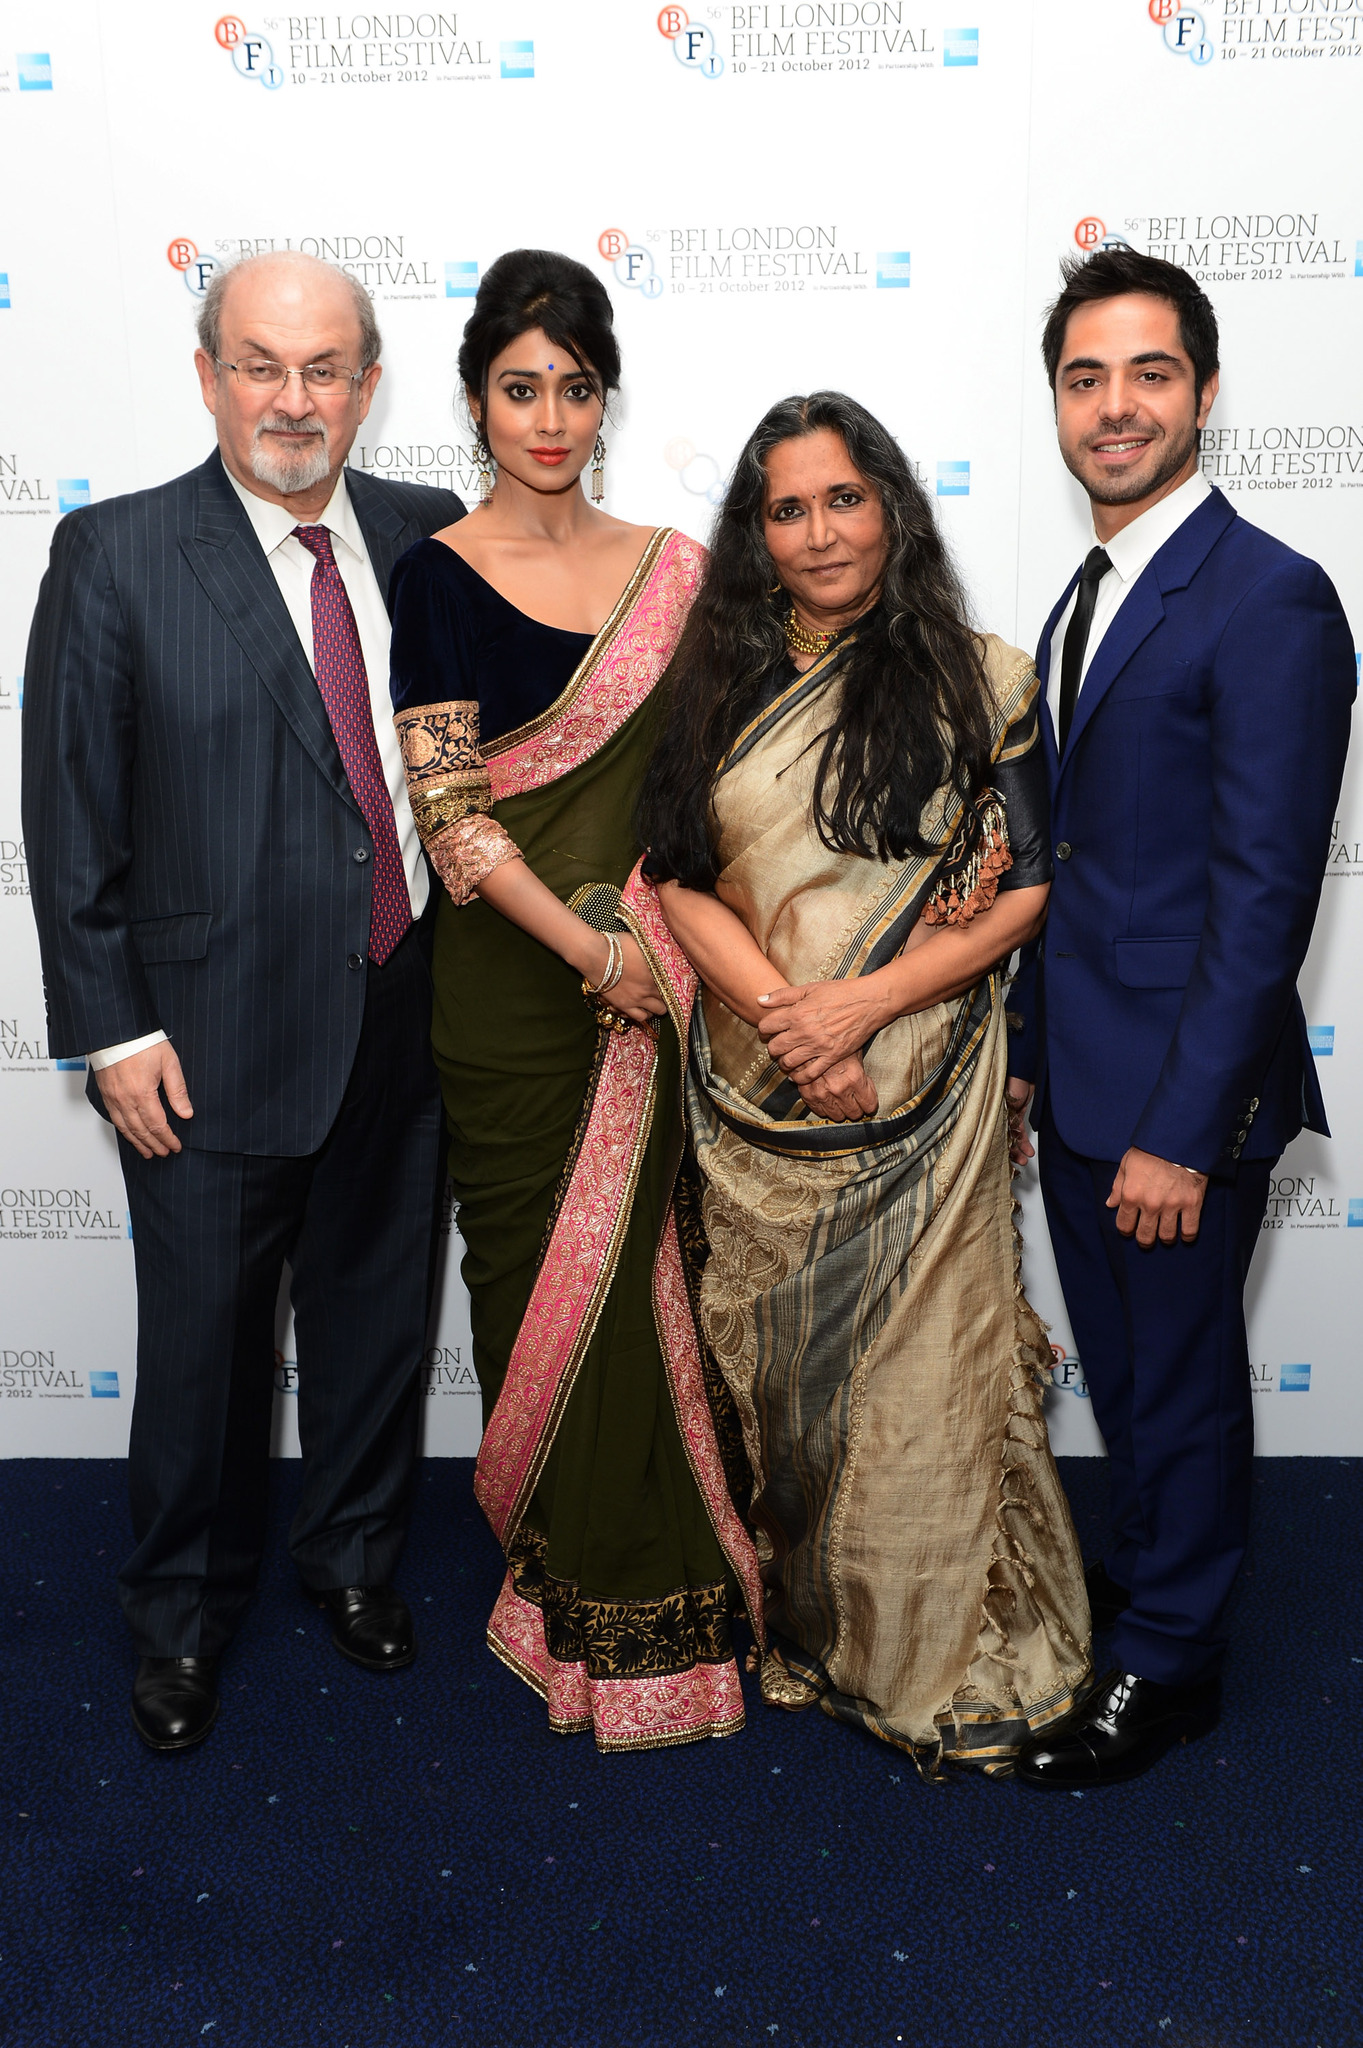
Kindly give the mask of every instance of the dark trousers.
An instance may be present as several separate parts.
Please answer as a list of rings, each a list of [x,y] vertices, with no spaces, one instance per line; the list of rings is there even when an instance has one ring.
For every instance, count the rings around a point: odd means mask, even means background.
[[[120,1596],[140,1655],[216,1655],[228,1644],[250,1599],[264,1547],[274,1371],[274,1318],[283,1265],[291,1264],[304,1486],[289,1545],[304,1584],[315,1589],[390,1581],[403,1541],[418,1456],[420,1377],[429,1311],[442,1158],[440,1098],[429,1045],[432,996],[425,932],[416,927],[381,967],[368,966],[364,1019],[349,1083],[329,1135],[317,1153],[295,1158],[184,1150],[170,1158],[144,1160],[125,1142],[120,1147],[133,1228],[138,1301],[137,1381],[128,1475],[136,1547],[120,1575]]]
[[[1060,1280],[1094,1411],[1109,1454],[1112,1542],[1103,1562],[1115,1582],[1131,1590],[1132,1604],[1114,1630],[1114,1660],[1122,1669],[1163,1683],[1190,1684],[1217,1674],[1224,1652],[1223,1613],[1244,1554],[1248,1528],[1253,1444],[1252,1395],[1243,1307],[1244,1286],[1264,1215],[1273,1160],[1243,1161],[1234,1180],[1208,1182],[1197,1241],[1143,1250],[1115,1230],[1115,1212],[1106,1208],[1117,1164],[1079,1156],[1061,1140],[1048,1108],[1043,1115],[1038,1147],[1041,1184]]]

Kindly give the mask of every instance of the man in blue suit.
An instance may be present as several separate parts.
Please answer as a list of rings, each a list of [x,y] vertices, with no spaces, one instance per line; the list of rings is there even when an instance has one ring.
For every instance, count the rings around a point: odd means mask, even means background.
[[[218,1711],[217,1663],[250,1599],[263,1550],[272,1394],[275,1301],[285,1260],[292,1265],[304,1477],[289,1545],[305,1590],[328,1612],[337,1648],[369,1670],[395,1670],[414,1656],[411,1615],[391,1584],[412,1494],[438,1197],[441,1108],[429,1049],[428,872],[408,805],[388,694],[388,577],[400,553],[463,513],[452,494],[350,474],[345,461],[380,377],[378,332],[368,294],[342,271],[302,256],[266,256],[218,274],[201,306],[196,363],[219,446],[204,464],[170,484],[74,512],[58,525],[30,636],[23,743],[24,812],[54,1054],[89,1056],[91,1101],[116,1126],[134,1233],[139,1329],[129,1474],[135,1549],[120,1574],[120,1594],[139,1654],[132,1719],[152,1749],[184,1750],[208,1734]]]
[[[1116,1667],[1073,1715],[1023,1746],[1018,1774],[1036,1786],[1073,1790],[1136,1776],[1177,1740],[1206,1732],[1217,1721],[1226,1607],[1246,1545],[1253,1425],[1242,1294],[1277,1157],[1301,1128],[1328,1129],[1295,984],[1310,940],[1347,746],[1356,671],[1351,636],[1335,590],[1320,568],[1248,523],[1199,473],[1199,439],[1218,389],[1218,334],[1212,306],[1180,268],[1120,247],[1068,265],[1042,341],[1063,460],[1090,497],[1094,545],[1045,625],[1038,656],[1052,785],[1054,880],[1046,928],[1015,986],[1011,1100],[1017,1152],[1031,1153],[1020,1124],[1033,1087],[1042,1189],[1062,1288],[1110,1465],[1112,1547],[1087,1573],[1095,1625],[1112,1625]]]

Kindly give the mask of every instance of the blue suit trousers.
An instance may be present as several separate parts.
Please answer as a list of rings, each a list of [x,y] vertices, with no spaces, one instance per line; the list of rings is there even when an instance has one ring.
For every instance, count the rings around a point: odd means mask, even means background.
[[[1144,1250],[1119,1234],[1107,1202],[1118,1162],[1088,1158],[1067,1147],[1047,1109],[1038,1138],[1040,1179],[1058,1272],[1095,1415],[1110,1457],[1111,1542],[1103,1560],[1112,1579],[1131,1591],[1131,1605],[1114,1630],[1114,1661],[1124,1670],[1165,1684],[1193,1684],[1216,1675],[1225,1652],[1224,1615],[1246,1546],[1252,1479],[1253,1417],[1243,1291],[1265,1211],[1274,1160],[1241,1160],[1233,1178],[1209,1180],[1197,1240]]]

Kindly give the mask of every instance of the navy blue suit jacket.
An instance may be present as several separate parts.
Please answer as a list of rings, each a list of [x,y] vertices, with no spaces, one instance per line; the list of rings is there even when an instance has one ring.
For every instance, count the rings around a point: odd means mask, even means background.
[[[45,981],[50,1052],[70,1057],[165,1029],[183,1065],[195,1116],[178,1127],[184,1142],[198,1149],[295,1156],[317,1150],[335,1118],[351,1069],[363,1014],[366,972],[347,963],[368,953],[373,841],[350,788],[322,698],[269,564],[215,451],[201,467],[167,484],[72,512],[58,524],[30,635],[23,724],[23,817]],[[347,472],[348,489],[382,592],[398,557],[415,541],[460,517],[464,507],[453,494]]]
[[[1215,490],[1161,548],[1126,597],[1094,654],[1078,700],[1063,760],[1044,701],[1054,628],[1078,578],[1071,581],[1044,628],[1037,663],[1043,689],[1043,739],[1051,771],[1055,875],[1046,925],[1008,996],[1021,1025],[1011,1036],[1011,1069],[1038,1084],[1037,1113],[1047,1100],[1062,1139],[1079,1154],[1115,1161],[1132,1145],[1200,1171],[1230,1173],[1237,1158],[1275,1157],[1302,1127],[1328,1130],[1296,985],[1313,927],[1347,747],[1356,671],[1350,630],[1335,590],[1321,568],[1242,519]]]

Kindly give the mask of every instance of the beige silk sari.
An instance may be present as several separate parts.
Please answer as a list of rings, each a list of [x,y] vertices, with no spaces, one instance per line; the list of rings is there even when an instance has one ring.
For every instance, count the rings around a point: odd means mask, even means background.
[[[698,1296],[703,1332],[738,1403],[755,1483],[752,1508],[776,1653],[763,1664],[764,1694],[773,1705],[822,1707],[911,1752],[929,1775],[943,1758],[1005,1772],[1020,1741],[1070,1707],[1089,1674],[1089,1618],[1077,1541],[1048,1443],[1042,1405],[1050,1358],[1045,1332],[1021,1290],[1004,1103],[1006,1024],[998,975],[962,997],[896,1021],[876,1035],[864,1058],[882,1107],[871,1122],[836,1126],[811,1117],[755,1032],[707,991],[694,1010],[687,1096],[711,1253]],[[866,972],[897,953],[918,920],[958,922],[987,907],[1008,858],[1005,829],[948,875],[952,857],[885,863],[828,851],[811,822],[814,775],[838,674],[828,656],[769,703],[732,750],[715,789],[720,897],[739,914],[773,964],[794,984]],[[1028,657],[991,636],[984,647],[995,707],[995,760],[1015,759],[1037,741],[1037,681]],[[945,791],[931,805],[924,836],[940,844],[956,834],[960,805]]]

